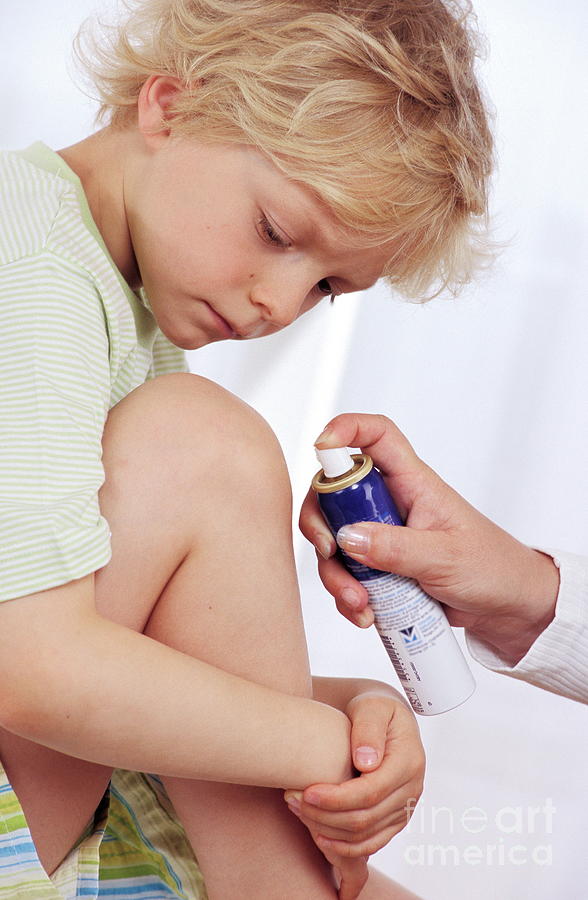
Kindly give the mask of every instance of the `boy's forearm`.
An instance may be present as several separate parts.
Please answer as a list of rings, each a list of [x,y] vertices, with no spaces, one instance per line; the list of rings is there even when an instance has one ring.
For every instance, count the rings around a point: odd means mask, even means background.
[[[94,614],[87,616],[53,642],[48,639],[38,654],[13,674],[20,707],[2,723],[8,730],[64,753],[98,763],[166,775],[278,787],[304,787],[316,781],[339,782],[350,776],[349,722],[341,712],[313,700],[287,695],[229,674]]]
[[[340,710],[345,711],[350,701],[361,694],[373,692],[386,694],[406,704],[405,700],[398,690],[383,682],[362,678],[343,678],[319,676],[313,676],[313,695],[316,700],[334,707]]]

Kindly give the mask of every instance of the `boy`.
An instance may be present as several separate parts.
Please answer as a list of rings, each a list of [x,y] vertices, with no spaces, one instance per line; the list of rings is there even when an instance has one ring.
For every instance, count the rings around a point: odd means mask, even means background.
[[[484,209],[491,141],[472,71],[473,55],[463,25],[440,4],[371,4],[362,10],[344,4],[187,2],[139,3],[110,48],[96,53],[107,128],[56,155],[39,145],[3,158],[2,293],[7,336],[3,401],[6,546],[2,614],[4,682],[12,687],[2,700],[0,750],[11,804],[20,799],[42,866],[12,874],[20,893],[83,890],[131,895],[138,885],[196,897],[202,882],[180,830],[143,833],[153,809],[171,816],[168,795],[202,864],[210,897],[334,897],[330,871],[296,820],[301,804],[290,794],[291,817],[276,789],[350,779],[349,715],[355,767],[372,773],[333,790],[312,789],[325,809],[304,817],[318,846],[343,873],[341,900],[360,895],[365,875],[363,858],[400,829],[407,800],[418,793],[423,770],[414,722],[394,693],[379,685],[309,679],[290,544],[289,488],[276,442],[252,411],[204,379],[178,374],[183,365],[178,348],[195,348],[214,340],[260,336],[287,324],[327,296],[359,289],[383,275],[419,292],[436,277],[449,283],[472,252],[467,233]],[[94,817],[114,767],[156,773],[164,779],[115,774],[103,846],[104,818]],[[401,897],[400,890],[372,874],[361,897]],[[256,489],[263,471],[264,497]]]

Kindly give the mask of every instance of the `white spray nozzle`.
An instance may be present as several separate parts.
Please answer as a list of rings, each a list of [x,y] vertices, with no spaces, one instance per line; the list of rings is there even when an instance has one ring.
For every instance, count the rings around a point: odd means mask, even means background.
[[[354,461],[348,447],[341,447],[339,448],[321,450],[317,449],[315,451],[326,477],[331,478],[342,475],[350,471],[354,465]]]

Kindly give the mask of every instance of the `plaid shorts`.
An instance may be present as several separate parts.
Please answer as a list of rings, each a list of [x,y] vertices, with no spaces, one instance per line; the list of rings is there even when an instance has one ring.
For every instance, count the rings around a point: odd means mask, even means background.
[[[76,845],[51,876],[47,875],[40,862],[19,801],[0,764],[0,900],[120,900],[207,900],[203,878],[191,848],[160,780],[155,776],[117,769],[92,821]]]

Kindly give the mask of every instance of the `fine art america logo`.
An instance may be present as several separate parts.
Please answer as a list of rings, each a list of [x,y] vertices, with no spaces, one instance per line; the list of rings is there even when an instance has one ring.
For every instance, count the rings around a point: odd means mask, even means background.
[[[411,835],[414,841],[405,848],[404,857],[406,864],[414,866],[522,866],[526,865],[549,866],[553,864],[553,849],[548,836],[553,833],[553,821],[556,810],[551,799],[547,798],[540,806],[505,806],[491,811],[474,805],[458,811],[447,806],[438,807],[421,804],[415,810],[416,802],[413,798],[406,803],[406,815],[409,820],[405,833]]]

